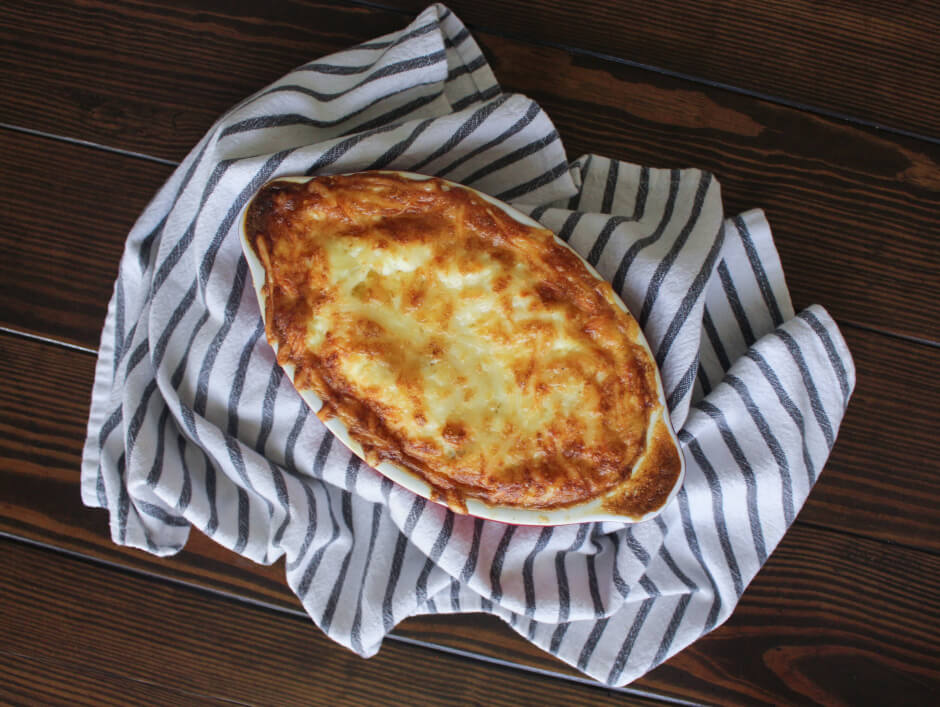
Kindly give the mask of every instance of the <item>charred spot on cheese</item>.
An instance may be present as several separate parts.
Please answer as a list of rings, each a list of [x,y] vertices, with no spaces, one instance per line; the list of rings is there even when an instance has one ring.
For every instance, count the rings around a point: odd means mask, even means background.
[[[659,401],[655,366],[638,339],[639,327],[604,284],[547,230],[524,225],[474,193],[436,179],[414,180],[388,173],[365,173],[293,182],[271,182],[256,195],[246,213],[245,236],[265,271],[266,332],[282,365],[293,364],[295,386],[312,390],[323,402],[320,419],[340,418],[371,464],[388,461],[422,478],[432,487],[432,497],[460,510],[470,497],[492,505],[534,509],[559,509],[606,495],[627,515],[643,515],[670,493],[679,469],[669,458],[670,435],[665,429],[649,431]],[[635,477],[643,482],[633,493],[618,494]]]

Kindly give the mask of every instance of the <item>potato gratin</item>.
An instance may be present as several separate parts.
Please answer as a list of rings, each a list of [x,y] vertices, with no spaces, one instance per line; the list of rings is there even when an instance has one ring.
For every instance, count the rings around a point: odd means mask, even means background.
[[[547,230],[526,225],[475,192],[440,179],[415,179],[396,173],[368,172],[295,181],[273,181],[261,189],[246,211],[244,236],[266,273],[261,289],[267,336],[281,365],[292,364],[295,387],[312,390],[321,400],[320,419],[339,418],[373,467],[385,461],[420,477],[432,488],[432,498],[464,512],[471,497],[492,506],[532,509],[557,509],[601,498],[606,512],[636,518],[661,507],[676,484],[681,468],[679,453],[664,420],[658,375],[636,321],[620,304],[609,285],[590,273],[584,263]]]

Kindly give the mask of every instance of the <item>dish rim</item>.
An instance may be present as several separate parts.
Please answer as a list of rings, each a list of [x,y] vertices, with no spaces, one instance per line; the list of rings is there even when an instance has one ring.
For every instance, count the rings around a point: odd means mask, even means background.
[[[550,526],[590,522],[614,522],[632,525],[650,520],[661,514],[675,498],[684,483],[686,464],[680,443],[671,423],[660,371],[642,329],[638,324],[638,342],[653,362],[659,406],[647,426],[647,451],[658,422],[662,422],[679,457],[679,473],[665,501],[657,508],[639,517],[620,515],[604,510],[602,504],[611,491],[583,503],[556,509],[528,509],[488,504],[471,496],[463,498],[468,515],[516,525]],[[332,175],[295,176],[279,176],[270,179],[260,186],[246,203],[237,221],[242,249],[248,264],[262,319],[266,327],[266,302],[263,290],[266,272],[249,241],[246,226],[247,213],[256,195],[270,184],[278,182],[305,183],[322,176],[348,176],[362,172],[352,172]],[[464,189],[493,205],[521,224],[543,230],[552,231],[510,205],[471,187],[440,177],[396,170],[367,170],[371,173],[394,175],[414,181],[440,180],[450,187]],[[370,466],[387,478],[417,495],[446,507],[451,507],[442,499],[434,498],[433,488],[418,475],[387,461],[382,461],[376,466]],[[350,435],[345,424],[336,416],[322,423],[353,453],[367,464],[362,446]],[[595,279],[606,282],[596,269],[566,242],[552,232],[554,241],[573,253]],[[312,390],[300,390],[295,384],[295,389],[315,414],[322,408],[323,402]],[[611,289],[614,303],[635,319],[617,293]],[[281,367],[293,385],[295,367],[288,363]],[[646,450],[632,467],[639,467],[646,458]],[[268,341],[277,356],[277,343]]]

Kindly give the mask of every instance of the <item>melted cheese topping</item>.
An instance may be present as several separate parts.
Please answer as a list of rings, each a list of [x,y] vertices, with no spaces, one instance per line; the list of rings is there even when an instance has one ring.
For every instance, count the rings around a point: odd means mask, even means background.
[[[339,417],[362,447],[370,464],[388,460],[422,477],[448,504],[459,508],[468,496],[492,504],[536,509],[566,506],[597,497],[628,480],[646,445],[651,412],[659,404],[654,364],[638,341],[637,322],[617,305],[609,286],[591,275],[580,260],[544,229],[529,228],[470,191],[436,179],[418,181],[391,174],[365,173],[316,179],[306,183],[274,182],[257,194],[246,216],[246,235],[265,269],[266,335],[277,346],[279,363],[295,365],[294,385],[312,389],[323,402],[320,418]]]

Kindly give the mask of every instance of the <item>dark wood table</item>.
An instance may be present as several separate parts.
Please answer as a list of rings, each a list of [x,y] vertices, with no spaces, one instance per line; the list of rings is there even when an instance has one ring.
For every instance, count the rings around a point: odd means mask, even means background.
[[[194,533],[185,551],[165,560],[111,544],[105,512],[81,506],[79,468],[96,347],[126,233],[151,196],[221,111],[300,63],[404,26],[425,0],[224,2],[213,0],[71,0],[57,3],[11,0],[0,5],[0,239],[0,659],[0,701],[35,703],[488,703],[712,703],[937,704],[940,679],[940,443],[940,240],[940,9],[935,2],[818,2],[814,0],[619,2],[456,0],[450,6],[473,30],[504,87],[538,99],[555,121],[572,158],[589,151],[651,166],[702,166],[718,176],[729,215],[758,205],[768,212],[797,309],[818,301],[836,317],[855,356],[859,382],[831,459],[798,519],[724,626],[622,691],[599,687],[518,637],[497,620],[481,615],[412,619],[397,628],[378,656],[365,662],[327,639],[309,621],[283,580],[283,566],[256,566]]]

